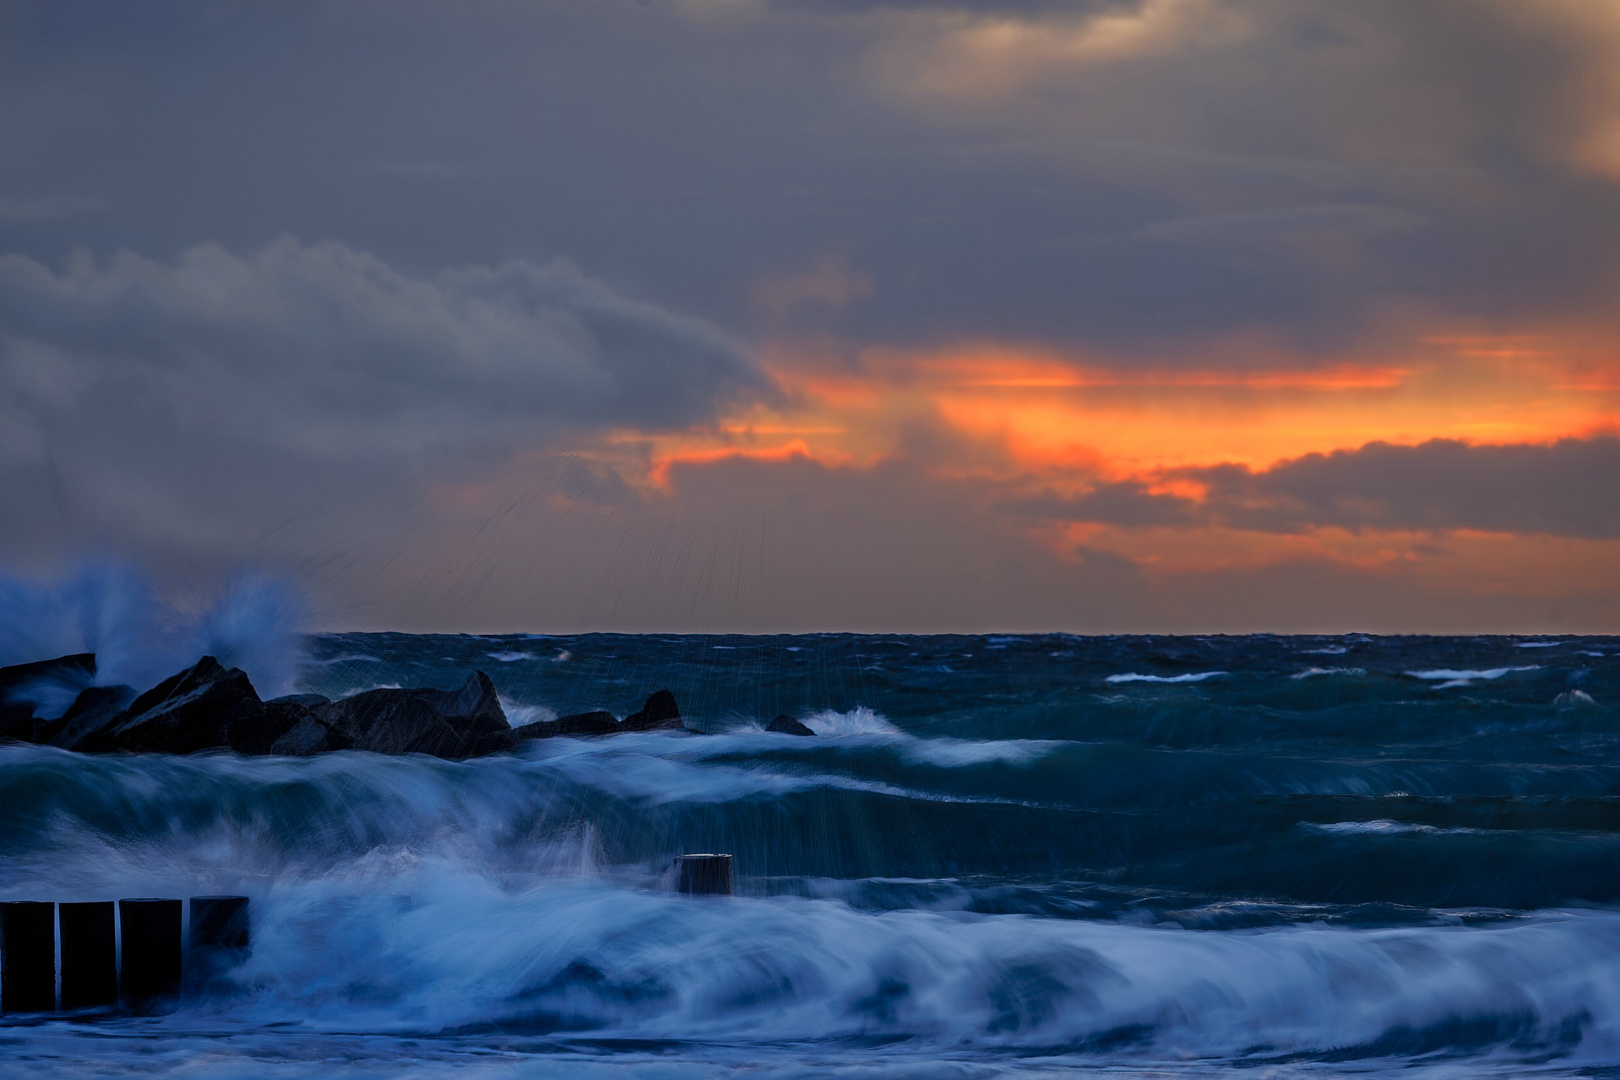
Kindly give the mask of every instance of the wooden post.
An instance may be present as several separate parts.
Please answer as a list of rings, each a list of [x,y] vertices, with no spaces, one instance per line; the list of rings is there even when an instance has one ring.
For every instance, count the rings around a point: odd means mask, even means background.
[[[118,995],[116,953],[115,906],[112,901],[94,902],[65,902],[58,905],[61,959],[61,1000],[64,1011],[109,1006],[116,1004]]]
[[[55,906],[53,902],[13,901],[0,904],[0,1011],[6,1014],[52,1012],[56,1005],[56,947]]]
[[[181,947],[182,904],[179,899],[135,898],[118,901],[122,956],[120,991],[124,1006],[138,1012],[159,1011],[180,993],[182,972]]]
[[[244,896],[204,896],[190,898],[189,958],[187,965],[187,978],[200,989],[216,988],[224,980],[227,972],[241,963],[250,955],[249,899]]]

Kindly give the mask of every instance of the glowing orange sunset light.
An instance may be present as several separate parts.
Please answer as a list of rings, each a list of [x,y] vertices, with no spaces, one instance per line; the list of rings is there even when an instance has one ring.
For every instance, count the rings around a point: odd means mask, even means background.
[[[1093,359],[1071,364],[1049,351],[982,345],[948,352],[867,350],[856,367],[829,370],[826,364],[779,362],[774,372],[792,404],[774,409],[757,405],[713,428],[655,436],[625,435],[649,451],[642,473],[652,486],[667,487],[672,465],[737,457],[768,461],[801,457],[830,466],[867,466],[900,451],[908,425],[931,424],[978,448],[945,464],[921,462],[943,475],[1022,473],[1044,478],[1057,489],[1084,487],[1094,477],[1135,478],[1162,485],[1164,470],[1232,462],[1258,469],[1309,453],[1353,449],[1374,441],[1409,445],[1440,437],[1475,443],[1544,442],[1620,429],[1620,370],[1602,361],[1563,359],[1542,341],[1477,337],[1428,338],[1405,363],[1377,360],[1316,365],[1278,359],[1252,369],[1220,370],[1204,366],[1108,366]]]

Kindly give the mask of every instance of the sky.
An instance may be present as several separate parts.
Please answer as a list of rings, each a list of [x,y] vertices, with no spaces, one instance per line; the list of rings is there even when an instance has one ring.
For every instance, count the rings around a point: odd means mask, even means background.
[[[250,0],[238,3],[11,0],[0,8],[0,568],[45,578],[98,558],[135,566],[178,589],[264,572],[298,582],[326,628],[460,631],[1620,632],[1620,5],[1583,0]]]

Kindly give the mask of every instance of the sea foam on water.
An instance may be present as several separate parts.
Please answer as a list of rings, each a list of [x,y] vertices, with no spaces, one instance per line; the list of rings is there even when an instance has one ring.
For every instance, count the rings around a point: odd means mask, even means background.
[[[299,689],[331,694],[363,683],[450,686],[500,653],[497,683],[510,711],[564,714],[635,696],[627,687],[671,685],[706,736],[664,731],[533,742],[516,752],[461,762],[340,751],[309,758],[72,754],[46,747],[0,746],[0,899],[239,893],[253,898],[254,954],[232,974],[237,993],[189,1003],[166,1017],[97,1021],[93,1039],[71,1019],[6,1027],[2,1051],[19,1073],[178,1074],[204,1054],[219,1075],[1010,1076],[1102,1067],[1120,1076],[1597,1076],[1620,1060],[1620,758],[1620,673],[1610,640],[1540,651],[1527,671],[1516,639],[1179,639],[568,636],[535,650],[508,638],[334,635],[311,638]],[[277,597],[245,590],[212,626],[268,672],[291,619]],[[694,899],[674,894],[666,878],[675,853],[733,852],[737,896]],[[761,722],[784,712],[803,719],[814,738],[765,733]],[[1319,655],[1336,656],[1333,678],[1296,678]]]

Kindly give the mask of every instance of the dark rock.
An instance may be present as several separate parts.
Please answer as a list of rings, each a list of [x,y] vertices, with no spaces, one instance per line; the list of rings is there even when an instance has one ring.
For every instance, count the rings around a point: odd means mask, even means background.
[[[310,693],[308,694],[293,694],[271,699],[265,702],[266,706],[275,705],[297,705],[310,709],[329,704],[331,699],[323,695]]]
[[[95,675],[97,670],[95,654],[85,653],[0,668],[0,698],[10,700],[18,697],[19,690],[26,694],[27,688],[40,684],[72,685],[81,690]]]
[[[595,736],[615,734],[621,730],[621,725],[612,713],[602,710],[560,717],[553,721],[541,721],[522,726],[512,731],[519,740],[560,736]]]
[[[42,724],[37,735],[37,742],[75,751],[88,739],[122,721],[136,695],[132,687],[119,685],[110,687],[92,686],[81,692],[67,712],[57,719]]]
[[[377,689],[313,708],[310,713],[357,749],[389,754],[422,753],[456,760],[510,744],[510,730],[493,685],[486,674],[480,671],[472,674],[458,690],[414,689]]]
[[[606,736],[625,732],[664,729],[684,730],[676,700],[670,690],[658,690],[648,697],[642,709],[619,722],[610,711],[600,710],[564,716],[552,721],[535,722],[512,730],[514,741],[562,736]]]
[[[0,668],[0,739],[8,738],[34,742],[38,738],[40,722],[35,718],[40,697],[79,693],[93,680],[97,669],[94,655],[86,653]]]
[[[31,743],[35,739],[36,727],[33,702],[7,702],[0,699],[0,740],[13,740]]]
[[[124,718],[83,738],[78,748],[91,752],[128,751],[190,753],[206,749],[244,747],[244,752],[266,752],[256,747],[273,743],[275,736],[265,732],[266,710],[245,673],[238,669],[225,669],[214,657],[204,656],[196,665],[170,677],[132,701]]]
[[[775,718],[765,730],[769,732],[800,736],[811,736],[816,735],[814,731],[793,717],[783,714]]]
[[[277,734],[264,753],[286,756],[307,756],[319,753],[349,748],[354,740],[316,715],[316,710],[332,704],[330,698],[317,694],[293,694],[265,701],[266,710],[272,721],[266,727]]]
[[[277,699],[271,702],[263,702],[258,717],[251,722],[240,719],[230,724],[225,733],[226,745],[235,752],[245,755],[262,755],[275,753],[274,747],[291,729],[312,715],[309,708],[295,702]]]
[[[681,715],[673,693],[665,688],[650,694],[641,710],[627,717],[622,721],[621,730],[640,731],[669,728],[682,729]]]
[[[353,745],[352,739],[341,731],[306,712],[271,744],[268,752],[275,755],[294,756],[308,756],[325,752],[346,749]]]

